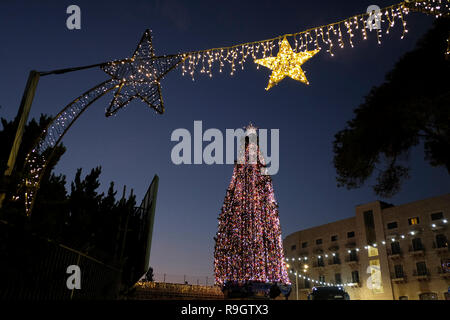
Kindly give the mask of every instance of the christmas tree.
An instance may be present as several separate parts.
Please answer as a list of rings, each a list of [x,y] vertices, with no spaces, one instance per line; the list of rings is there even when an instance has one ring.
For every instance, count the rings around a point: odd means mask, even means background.
[[[274,193],[271,177],[265,174],[266,167],[264,159],[260,151],[255,127],[249,125],[245,137],[242,141],[238,160],[235,164],[231,182],[228,188],[221,213],[218,219],[219,225],[216,237],[214,260],[215,274],[215,280],[217,285],[255,283],[290,284],[284,259],[280,224],[277,204]]]

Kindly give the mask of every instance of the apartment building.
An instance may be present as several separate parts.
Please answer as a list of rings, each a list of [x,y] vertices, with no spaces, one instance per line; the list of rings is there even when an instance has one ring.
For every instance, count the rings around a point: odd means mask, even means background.
[[[353,300],[419,300],[441,300],[450,299],[450,254],[448,242],[449,237],[450,201],[450,194],[396,206],[379,201],[356,206],[354,217],[293,233],[283,240],[286,261],[293,286],[290,299],[306,299],[313,286],[342,285]]]

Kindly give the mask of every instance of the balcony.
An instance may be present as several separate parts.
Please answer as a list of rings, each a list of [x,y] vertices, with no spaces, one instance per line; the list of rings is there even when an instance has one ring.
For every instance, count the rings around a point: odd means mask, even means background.
[[[361,286],[361,285],[360,281],[356,281],[356,282],[349,283],[348,286],[349,287],[356,288],[360,288]]]
[[[409,248],[409,252],[411,256],[418,257],[423,257],[425,254],[425,250],[423,246],[410,246]]]
[[[450,279],[450,272],[446,272],[442,267],[438,267],[437,270],[437,272],[442,279]]]
[[[438,254],[445,254],[449,252],[450,250],[447,244],[446,243],[444,244],[438,243],[440,244],[436,244],[436,242],[433,242],[433,247],[434,251]]]
[[[319,263],[318,262],[314,262],[312,265],[312,268],[320,270],[323,270],[325,268],[325,264],[323,262]]]
[[[359,260],[357,256],[350,256],[345,259],[346,264],[353,268],[354,267],[358,266],[359,264]]]
[[[391,281],[394,283],[406,283],[407,281],[406,275],[403,273],[391,273]]]
[[[430,277],[431,275],[428,269],[426,270],[422,270],[420,271],[414,270],[413,275],[416,280],[421,281],[426,281],[430,280]]]
[[[390,259],[395,260],[401,259],[402,257],[402,252],[401,250],[397,250],[393,251],[388,249],[387,252],[388,255]]]

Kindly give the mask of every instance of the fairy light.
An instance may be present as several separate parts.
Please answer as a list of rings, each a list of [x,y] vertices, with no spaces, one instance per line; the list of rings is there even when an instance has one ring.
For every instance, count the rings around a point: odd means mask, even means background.
[[[287,76],[293,79],[304,83],[309,84],[305,74],[301,67],[302,65],[321,50],[317,50],[295,53],[292,49],[286,38],[283,37],[277,57],[271,57],[255,60],[256,63],[272,70],[268,85],[265,90],[268,90],[277,84]]]
[[[218,218],[219,223],[216,238],[214,257],[215,283],[221,285],[228,282],[239,283],[244,283],[248,281],[268,283],[266,282],[290,284],[287,270],[291,266],[286,262],[292,260],[292,264],[299,263],[300,259],[284,257],[280,223],[278,216],[278,205],[275,199],[273,187],[270,176],[262,175],[261,169],[265,167],[265,161],[261,154],[259,147],[253,142],[241,144],[237,162],[234,168],[231,181],[227,190],[221,213]],[[256,128],[250,125],[246,128],[248,132],[256,133]],[[259,160],[253,164],[250,160],[255,156]],[[252,228],[247,227],[252,224]]]

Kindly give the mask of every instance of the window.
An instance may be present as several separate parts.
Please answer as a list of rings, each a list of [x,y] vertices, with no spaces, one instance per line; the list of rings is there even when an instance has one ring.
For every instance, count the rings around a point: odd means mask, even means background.
[[[443,234],[440,234],[436,235],[436,247],[439,248],[444,248],[448,247],[447,237]]]
[[[359,260],[357,258],[357,253],[355,249],[354,249],[350,251],[349,256],[349,261],[355,261]]]
[[[397,222],[392,222],[387,224],[387,229],[396,229],[398,227]]]
[[[418,225],[419,223],[419,218],[417,217],[413,217],[415,218],[409,218],[408,221],[409,225]]]
[[[296,245],[292,245],[291,247],[291,251],[295,251],[296,249]]]
[[[342,282],[341,278],[341,274],[340,273],[336,273],[335,276],[335,283],[337,284],[341,284]]]
[[[364,218],[364,222],[366,234],[366,241],[371,244],[376,242],[376,235],[374,217],[373,212],[374,211],[370,210],[369,211],[365,211],[363,214]]]
[[[436,293],[430,292],[428,293],[423,293],[419,295],[419,299],[422,300],[438,300],[438,297]]]
[[[325,282],[325,276],[324,275],[320,275],[319,278],[319,282]]]
[[[394,254],[399,254],[401,253],[400,244],[398,241],[393,241],[395,242],[391,242],[391,254],[396,255]]]
[[[339,254],[338,253],[335,253],[334,257],[333,255],[333,264],[340,264]]]
[[[347,234],[347,238],[354,238],[355,237],[355,233],[353,230],[352,232],[348,232]]]
[[[338,236],[337,235],[333,235],[331,238],[332,243],[333,242],[338,240]]]
[[[316,245],[321,245],[322,243],[322,239],[317,239],[316,241]]]
[[[403,266],[401,265],[396,265],[394,266],[395,272],[395,277],[396,279],[403,278],[404,276],[403,270]]]
[[[439,213],[435,213],[431,214],[431,220],[438,220],[443,219],[443,212],[437,212]]]
[[[319,259],[319,256],[317,260],[317,265],[320,267],[324,267],[324,263],[322,255]]]
[[[303,247],[301,248],[306,248],[308,246],[308,242],[303,242],[301,246]]]
[[[425,262],[418,262],[416,263],[417,271],[417,275],[419,276],[423,276],[428,275],[428,271]]]
[[[304,287],[306,288],[310,288],[310,281],[308,279],[304,279]]]
[[[424,250],[423,249],[423,245],[421,239],[422,238],[415,238],[412,240],[413,250],[414,251]]]
[[[359,283],[359,272],[357,271],[353,271],[352,274],[352,283]]]

